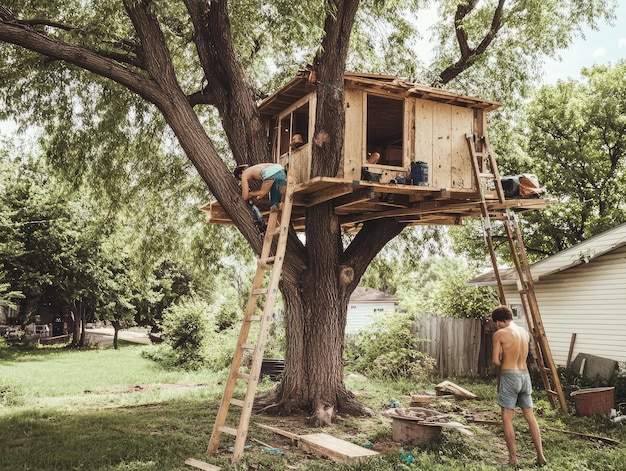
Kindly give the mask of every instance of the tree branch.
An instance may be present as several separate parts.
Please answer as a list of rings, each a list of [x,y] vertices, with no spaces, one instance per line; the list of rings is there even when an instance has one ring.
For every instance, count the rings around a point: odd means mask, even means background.
[[[477,4],[477,0],[473,0],[466,5],[459,4],[455,16],[455,25],[457,41],[461,56],[454,64],[448,67],[440,73],[438,78],[433,83],[434,86],[447,84],[474,64],[480,55],[484,53],[495,37],[502,26],[502,14],[506,0],[499,0],[498,5],[495,10],[489,29],[477,47],[471,48],[468,43],[467,34],[463,25],[466,16]]]
[[[55,59],[67,62],[117,82],[151,102],[155,103],[155,97],[163,93],[155,83],[139,73],[128,68],[114,60],[85,47],[55,39],[29,26],[16,21],[2,20],[0,24],[0,40],[5,42],[10,43]]]
[[[352,290],[357,286],[360,279],[374,258],[384,247],[388,242],[401,233],[406,226],[406,224],[398,222],[392,219],[380,219],[366,222],[347,248],[343,253],[342,260],[346,261],[348,260],[355,273],[353,285],[348,288]]]

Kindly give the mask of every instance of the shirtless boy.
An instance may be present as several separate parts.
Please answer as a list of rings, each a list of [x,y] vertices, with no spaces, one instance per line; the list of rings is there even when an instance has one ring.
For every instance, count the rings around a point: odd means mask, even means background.
[[[285,192],[286,182],[286,174],[283,167],[279,164],[267,163],[263,163],[252,166],[244,165],[237,166],[234,170],[234,176],[242,181],[242,198],[245,200],[254,199],[259,200],[269,193],[271,211],[278,211],[281,202],[282,196]],[[262,181],[261,188],[257,191],[249,191],[251,180]]]
[[[546,459],[543,452],[540,430],[533,412],[532,391],[531,379],[526,366],[526,360],[528,355],[529,335],[526,331],[514,323],[512,312],[509,307],[501,305],[496,307],[491,314],[491,318],[497,330],[493,335],[493,345],[492,360],[494,365],[500,369],[500,378],[498,403],[501,407],[501,411],[504,433],[509,455],[509,465],[517,467],[519,464],[515,449],[515,434],[513,426],[513,420],[516,405],[520,407],[529,426],[531,437],[537,452],[536,465],[542,466],[546,464]]]

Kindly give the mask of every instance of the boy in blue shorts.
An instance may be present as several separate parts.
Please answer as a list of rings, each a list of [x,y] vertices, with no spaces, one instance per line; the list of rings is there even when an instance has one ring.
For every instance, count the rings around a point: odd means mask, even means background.
[[[501,305],[496,307],[491,314],[491,318],[497,330],[493,335],[493,345],[492,360],[494,365],[500,369],[500,382],[498,400],[501,410],[504,433],[509,455],[508,464],[518,468],[519,464],[515,449],[515,434],[513,426],[513,419],[516,405],[520,407],[529,426],[531,437],[537,452],[536,465],[543,466],[547,463],[543,451],[540,430],[533,412],[532,391],[531,379],[526,366],[526,360],[528,355],[529,335],[526,331],[514,323],[512,312],[508,306]]]

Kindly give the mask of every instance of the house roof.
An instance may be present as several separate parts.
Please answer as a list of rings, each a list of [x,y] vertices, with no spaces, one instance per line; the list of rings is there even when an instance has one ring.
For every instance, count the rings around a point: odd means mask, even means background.
[[[471,108],[476,108],[491,111],[501,106],[499,102],[467,96],[440,89],[413,83],[407,79],[400,78],[392,75],[383,75],[349,72],[345,72],[345,86],[353,86],[384,93],[388,96],[400,98],[414,97]],[[262,115],[270,118],[277,115],[306,95],[314,91],[316,87],[315,73],[309,70],[305,70],[300,72],[280,89],[262,101],[259,107]]]
[[[352,294],[350,298],[350,302],[390,302],[394,303],[398,301],[397,297],[373,288],[361,287],[357,287]]]
[[[596,258],[626,245],[626,224],[622,224],[614,228],[592,237],[574,246],[570,247],[531,265],[530,266],[532,276],[535,281],[548,276],[591,261]],[[497,284],[493,270],[468,281],[468,285],[481,286],[491,286]],[[500,276],[503,284],[515,284],[517,280],[517,271],[513,268],[500,269]]]

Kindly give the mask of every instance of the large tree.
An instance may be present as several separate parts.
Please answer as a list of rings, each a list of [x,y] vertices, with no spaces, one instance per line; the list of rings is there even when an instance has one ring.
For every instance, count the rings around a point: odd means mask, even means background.
[[[139,131],[162,118],[212,193],[256,252],[263,244],[230,170],[230,162],[253,164],[272,160],[258,109],[259,89],[273,82],[264,78],[273,71],[277,80],[295,72],[296,58],[315,69],[317,97],[316,120],[312,146],[312,175],[336,177],[344,147],[343,76],[347,65],[365,70],[370,59],[373,71],[419,75],[435,85],[476,92],[484,85],[497,92],[492,98],[506,98],[501,93],[519,92],[538,69],[543,54],[552,54],[569,43],[580,26],[607,14],[609,0],[544,0],[438,1],[439,20],[433,27],[435,58],[426,68],[415,59],[417,53],[413,41],[420,32],[414,21],[425,1],[333,0],[318,2],[184,0],[180,2],[152,0],[46,1],[44,6],[22,1],[4,1],[5,8],[0,8],[0,40],[18,47],[3,47],[3,98],[8,110],[30,111],[29,116],[44,121],[54,155],[75,146],[86,168],[100,165],[113,172],[126,171],[110,155],[120,155],[119,147],[144,139]],[[347,244],[343,244],[339,222],[329,201],[306,210],[305,244],[292,232],[280,286],[286,310],[286,361],[284,378],[269,400],[285,413],[300,408],[311,411],[319,424],[330,421],[334,412],[357,413],[363,409],[343,383],[342,356],[348,298],[371,261],[381,249],[405,227],[394,220],[369,221]],[[206,124],[217,113],[223,134]],[[113,133],[113,139],[101,140],[104,131]],[[229,152],[219,146],[224,135]],[[149,153],[145,159],[145,167],[151,166]],[[351,45],[353,31],[358,41]]]

